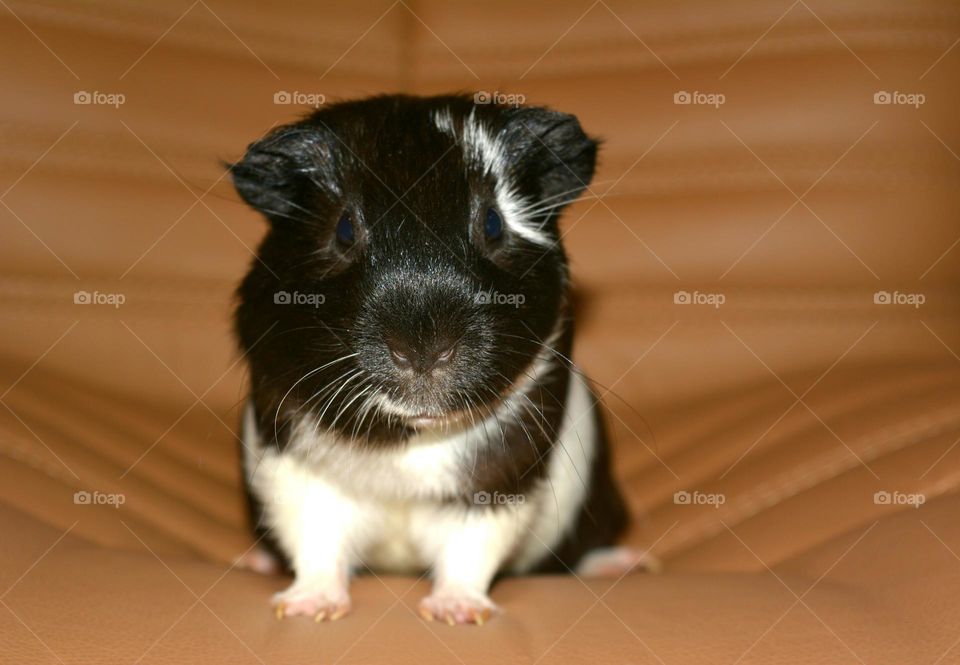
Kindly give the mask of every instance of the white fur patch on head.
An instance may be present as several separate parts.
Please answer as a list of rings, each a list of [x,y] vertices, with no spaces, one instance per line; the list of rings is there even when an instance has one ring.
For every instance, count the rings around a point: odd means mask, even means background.
[[[465,156],[485,174],[494,178],[497,206],[507,227],[516,234],[532,243],[547,247],[552,245],[553,241],[539,223],[525,212],[535,206],[535,202],[525,200],[516,189],[515,184],[511,182],[506,150],[502,143],[478,117],[474,108],[464,119],[462,125],[458,128],[449,109],[443,109],[433,112],[433,121],[438,130],[450,136],[461,143]]]

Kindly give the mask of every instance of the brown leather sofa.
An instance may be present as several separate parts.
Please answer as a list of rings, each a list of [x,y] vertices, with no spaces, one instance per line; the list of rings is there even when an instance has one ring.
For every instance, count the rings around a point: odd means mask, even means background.
[[[3,149],[0,153],[0,318],[0,661],[7,663],[299,662],[610,663],[960,663],[960,223],[960,10],[954,2],[788,1],[637,3],[608,0],[458,3],[427,0],[257,4],[209,0],[151,3],[7,1],[0,8]],[[235,196],[220,166],[259,134],[303,111],[295,104],[388,91],[438,92],[456,89],[516,94],[578,114],[587,130],[605,139],[598,181],[565,218],[566,239],[575,272],[580,323],[576,359],[601,384],[616,439],[616,468],[635,515],[629,542],[653,550],[664,570],[601,581],[559,576],[505,580],[492,593],[505,614],[481,628],[426,624],[414,612],[427,581],[368,575],[354,583],[355,613],[333,624],[274,619],[266,600],[287,581],[237,569],[231,562],[250,545],[237,466],[237,422],[245,375],[229,332],[232,291],[264,226]]]

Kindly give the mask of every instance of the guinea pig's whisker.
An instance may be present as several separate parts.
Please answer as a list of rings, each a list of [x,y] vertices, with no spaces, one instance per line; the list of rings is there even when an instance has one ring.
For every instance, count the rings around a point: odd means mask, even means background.
[[[531,466],[524,470],[522,474],[520,474],[518,469],[515,468],[515,472],[517,473],[517,477],[516,481],[519,488],[520,481],[529,473],[533,466],[540,463],[545,455],[538,451],[528,432],[528,438],[535,454],[535,460]],[[556,492],[555,487],[549,474],[546,476],[550,486],[558,516],[559,514],[559,501]],[[524,409],[529,413],[525,404],[523,404]],[[522,424],[522,420],[518,421]],[[581,479],[581,485],[583,482],[581,477]],[[545,431],[544,434],[546,436]]]
[[[517,214],[527,218],[535,218],[543,213],[561,208],[572,202],[573,201],[568,199],[546,205],[534,207],[523,211],[517,211]]]
[[[622,396],[612,388],[607,386],[592,378],[586,376],[572,360],[567,356],[537,340],[526,338],[520,336],[503,333],[504,336],[513,337],[527,341],[534,342],[549,350],[559,359],[564,362],[566,366],[584,380],[594,385],[604,391],[604,396],[597,396],[597,402],[605,404],[605,399],[607,395],[611,395],[627,408],[643,422],[651,437],[653,446],[657,450],[656,436],[645,417],[639,412],[635,406],[631,404]]]
[[[324,330],[338,332],[350,333],[352,331],[348,329],[330,326],[325,324],[319,325],[301,326],[281,331],[275,334],[274,338],[285,334],[307,330]],[[328,346],[332,348],[339,346],[343,346],[342,342],[338,342],[325,345],[316,345],[319,346]]]
[[[558,434],[552,426],[550,426],[542,409],[538,409],[534,402],[523,391],[515,394],[518,394],[525,399],[529,406],[522,402],[518,403],[533,420],[534,420],[544,437],[551,441],[556,439]],[[569,452],[564,446],[559,446],[567,456],[579,480],[586,490],[587,486]],[[536,448],[531,436],[524,425],[522,417],[516,420],[524,430],[535,450]],[[577,434],[578,440],[580,444],[581,450],[585,455],[582,442]],[[544,427],[544,423],[550,428],[552,433],[548,433]],[[538,455],[535,463],[539,463],[542,456]],[[503,379],[508,380],[508,377],[498,372]],[[527,469],[521,478],[531,470]],[[533,412],[529,411],[532,406]],[[561,404],[558,399],[558,404]]]
[[[350,437],[351,441],[356,440],[357,434],[361,429],[364,421],[370,413],[373,407],[373,403],[369,396],[377,394],[382,387],[383,383],[370,384],[368,395],[359,406],[358,412],[354,418],[354,425]]]
[[[352,380],[361,374],[360,368],[352,368],[340,374],[313,395],[307,402],[308,403],[316,399],[319,405],[318,410],[323,411],[330,406],[331,402],[335,399],[336,393],[340,391]]]
[[[357,378],[363,375],[363,369],[356,369],[351,375],[346,378],[331,396],[327,399],[326,403],[316,421],[316,425],[314,428],[314,432],[316,433],[323,420],[324,417],[330,407],[344,388]]]
[[[583,195],[543,205],[538,205],[515,211],[516,214],[527,218],[535,218],[538,216],[545,216],[540,213],[547,213],[551,214],[555,211],[571,204],[576,201],[602,200],[608,197],[617,196],[613,194],[601,194],[597,195]]]
[[[330,426],[330,429],[334,429],[341,416],[348,411],[349,407],[359,398],[368,393],[371,389],[370,385],[366,386],[361,385],[357,387],[347,395],[348,401],[338,409],[333,421]]]
[[[500,446],[502,451],[506,452],[506,435],[498,410],[493,409],[492,412],[500,433]],[[475,391],[474,394],[479,402],[480,396]]]
[[[549,440],[553,440],[556,436],[556,432],[549,433],[545,430],[544,425],[546,418],[542,409],[538,409],[533,401],[523,391],[519,391],[513,394],[518,395],[526,400],[534,410],[532,414],[524,403],[522,405],[528,414],[532,416],[542,434]],[[510,380],[506,376],[498,372],[503,379]],[[528,377],[530,375],[525,372]]]
[[[310,403],[315,399],[322,400],[331,392],[342,386],[342,381],[352,373],[355,374],[360,370],[352,369],[348,369],[329,382],[322,388],[316,392],[298,408],[297,413],[306,408],[309,408]],[[313,431],[316,432],[318,430],[319,422],[314,425]]]
[[[496,422],[500,435],[500,447],[503,452],[506,452],[506,434],[497,408],[490,408],[489,410],[490,414]],[[499,401],[500,397],[495,390],[486,386],[481,386],[493,395],[495,403]],[[471,390],[471,393],[478,404],[482,404],[483,401],[481,395],[474,390]]]
[[[332,365],[343,361],[358,355],[358,353],[353,353],[338,358],[308,372],[294,383],[283,396],[278,403],[274,420],[274,430],[275,440],[279,437],[278,426],[279,414],[284,402],[290,394],[302,381],[315,374]]]
[[[264,208],[264,212],[280,217],[294,221],[299,222],[303,222],[308,221],[274,209]]]
[[[523,393],[521,395],[531,407],[536,417],[536,423],[542,434],[550,440],[552,440],[556,437],[557,433],[552,425],[548,421],[544,412],[542,404],[539,408],[529,396]],[[550,432],[546,432],[546,428],[550,428]]]
[[[548,202],[563,198],[572,195],[576,196],[577,193],[583,189],[577,186],[577,188],[573,188],[554,194],[550,196],[531,200],[528,204],[519,208],[516,212],[521,213],[544,204]]]
[[[372,432],[372,428],[376,419],[382,416],[384,413],[385,400],[381,399],[376,401],[374,413],[367,428],[365,439],[365,445],[369,445],[370,436]],[[388,426],[392,423],[391,416],[388,410],[386,413],[386,421]],[[389,389],[386,392],[388,396],[391,392]]]
[[[274,197],[280,202],[287,205],[297,209],[307,214],[311,217],[315,213],[291,200],[281,196],[275,192]]]
[[[521,208],[516,212],[522,213],[529,209],[533,208],[546,202],[565,196],[583,191],[584,187],[582,186],[577,186],[577,187],[543,198],[535,200],[529,205],[523,208]],[[614,180],[607,180],[605,181],[594,181],[593,185],[605,184],[609,182],[617,182]],[[588,195],[581,198],[595,198],[603,195],[590,194]],[[581,197],[575,197],[571,199],[571,201]]]
[[[335,378],[326,384],[318,390],[300,405],[295,412],[295,414],[299,414],[303,409],[308,407],[313,400],[318,399],[322,400],[332,390],[336,389],[338,383],[346,377],[351,372],[358,371],[354,368],[350,368],[341,373]]]
[[[349,373],[355,370],[355,368],[349,367],[334,378],[312,394],[309,398],[300,403],[294,412],[294,415],[298,415],[302,410],[306,406],[312,401],[324,393],[327,389],[331,387]]]

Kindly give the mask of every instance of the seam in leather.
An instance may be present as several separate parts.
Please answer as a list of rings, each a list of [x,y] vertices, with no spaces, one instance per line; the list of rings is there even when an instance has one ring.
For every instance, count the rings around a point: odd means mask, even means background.
[[[931,28],[921,25],[928,22],[938,29],[957,18],[956,13],[940,11],[887,11],[885,16],[852,10],[827,12],[824,19],[846,27],[845,43],[852,47],[863,46],[860,35],[849,32],[856,28],[874,33],[904,34],[915,29],[918,42],[928,37]],[[17,7],[20,13],[39,22],[56,23],[70,28],[97,31],[113,36],[128,35],[132,32],[143,32],[145,40],[154,20],[167,24],[174,18],[174,12],[138,12],[131,18],[123,16],[107,21],[87,13],[79,13],[52,6],[42,7],[30,4]],[[767,27],[762,21],[740,22],[717,27],[703,22],[681,29],[644,32],[646,40],[659,43],[661,50],[667,51],[678,42],[691,42],[699,48],[705,43],[724,41],[726,36],[733,42],[722,52],[743,51],[738,41]],[[253,42],[268,41],[258,46],[274,55],[278,52],[300,52],[309,41],[308,36],[292,35],[276,30],[264,30],[262,24],[247,20],[239,23]],[[514,54],[524,57],[532,52],[539,52],[538,48],[519,41],[522,46],[499,43],[487,49],[482,42],[475,45],[460,44],[458,48],[468,57],[475,54],[479,59],[489,55]],[[812,33],[826,41],[836,42],[829,34],[819,34],[820,23],[812,16],[799,10],[781,23],[785,30],[800,32],[802,37]],[[576,46],[607,54],[616,47],[635,52],[635,43],[625,34],[620,45],[609,37],[585,40]],[[179,39],[176,44],[194,50],[213,50],[221,55],[236,56],[236,51],[196,40]],[[375,52],[369,59],[373,64],[396,50],[370,44],[365,47]],[[284,62],[315,67],[321,58],[286,57]],[[889,49],[892,40],[888,34],[882,34],[874,39]],[[399,46],[403,43],[401,26],[397,25],[396,39],[389,44]],[[339,53],[349,41],[348,37],[339,47],[330,46],[330,53]],[[770,37],[771,44],[788,38],[775,36]],[[412,39],[413,43],[434,46],[431,42]],[[914,21],[918,27],[905,27],[908,21]],[[287,46],[291,41],[298,42],[293,46]],[[316,51],[317,44],[311,44],[311,48]],[[843,47],[835,43],[836,51]],[[224,38],[223,44],[233,43]]]
[[[772,482],[762,484],[731,504],[729,509],[721,509],[720,516],[728,526],[736,526],[759,513],[820,484],[825,480],[836,478],[846,471],[860,466],[860,461],[852,457],[849,450],[843,446],[806,463]],[[930,416],[914,419],[907,425],[884,428],[849,445],[864,462],[875,460],[884,454],[922,443],[940,434],[960,430],[960,412],[951,412],[951,416],[943,423],[933,423],[934,418]],[[726,531],[714,516],[698,518],[675,530],[667,542],[662,545],[663,551],[675,555]],[[888,436],[899,429],[905,430],[914,425],[914,433]],[[826,541],[822,541],[808,545],[807,552]],[[864,441],[868,442],[861,451],[860,446]],[[790,554],[798,557],[801,553]],[[772,566],[776,562],[766,562]]]

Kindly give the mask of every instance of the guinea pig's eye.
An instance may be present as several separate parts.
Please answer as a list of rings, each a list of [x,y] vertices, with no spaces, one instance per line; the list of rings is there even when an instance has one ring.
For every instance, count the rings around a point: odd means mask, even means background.
[[[337,239],[341,244],[346,245],[352,244],[355,238],[353,222],[349,213],[344,212],[338,221],[336,228],[336,235]]]
[[[488,240],[496,240],[501,237],[503,230],[503,221],[501,216],[495,208],[491,207],[486,210],[484,221],[484,234]]]

